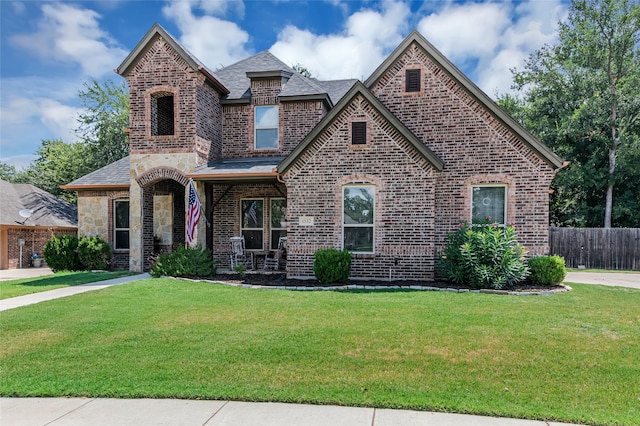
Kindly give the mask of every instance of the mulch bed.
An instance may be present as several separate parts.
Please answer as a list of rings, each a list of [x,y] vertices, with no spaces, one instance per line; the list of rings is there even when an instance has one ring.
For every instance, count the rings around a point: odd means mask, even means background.
[[[297,279],[288,279],[285,274],[270,274],[248,273],[243,276],[236,274],[218,274],[208,280],[238,285],[272,287],[292,287],[320,288],[333,287],[342,289],[349,286],[368,287],[375,287],[378,289],[385,287],[393,288],[428,287],[443,289],[468,290],[478,290],[467,286],[461,285],[445,281],[405,281],[401,280],[393,281],[363,280],[350,280],[345,283],[330,285],[325,285],[314,279],[303,280]],[[545,286],[535,285],[525,280],[512,287],[505,288],[498,292],[542,293],[564,291],[569,288],[561,285],[553,286]]]

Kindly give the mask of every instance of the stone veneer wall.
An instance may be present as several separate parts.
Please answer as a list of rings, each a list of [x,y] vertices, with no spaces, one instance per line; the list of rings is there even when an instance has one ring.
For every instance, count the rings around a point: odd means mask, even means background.
[[[447,233],[453,231],[461,221],[470,221],[471,211],[471,185],[483,183],[503,183],[508,185],[508,220],[516,226],[519,240],[528,250],[530,254],[543,254],[548,252],[548,190],[555,173],[552,167],[546,163],[514,133],[492,115],[474,98],[436,65],[421,47],[413,43],[371,88],[373,94],[444,162],[444,169],[438,177],[435,189],[435,239],[437,253],[444,248]],[[422,77],[421,92],[404,92],[405,73],[406,69],[420,69]]]
[[[317,249],[327,247],[342,248],[342,193],[344,185],[361,183],[375,185],[375,208],[374,254],[354,254],[351,277],[359,278],[434,280],[434,197],[437,172],[393,126],[361,96],[357,96],[316,139],[284,175],[288,196],[288,229],[289,235],[287,272],[290,277],[313,277],[313,254]],[[367,144],[353,146],[349,137],[352,121],[365,121],[367,125]],[[299,216],[314,216],[314,226],[299,226]]]
[[[180,186],[179,194],[173,195],[176,197],[181,196],[184,200],[184,204],[178,203],[174,198],[174,205],[186,206],[188,202],[185,193],[184,188],[188,182],[184,175],[195,170],[197,157],[189,153],[173,153],[171,154],[132,154],[130,162],[131,166],[130,209],[130,270],[140,272],[148,267],[148,257],[153,251],[153,205],[154,185],[158,182],[168,180],[175,182],[175,190]],[[173,210],[173,243],[174,247],[180,236],[184,242],[184,207],[179,211]],[[205,221],[201,220],[198,225],[198,242],[204,246],[206,235]],[[195,184],[202,204],[205,205],[206,199],[202,184]]]
[[[114,247],[113,201],[117,199],[129,199],[129,191],[78,191],[78,230],[77,232],[79,236],[98,236],[102,238]],[[129,250],[113,250],[111,263],[112,269],[128,269],[129,259]]]

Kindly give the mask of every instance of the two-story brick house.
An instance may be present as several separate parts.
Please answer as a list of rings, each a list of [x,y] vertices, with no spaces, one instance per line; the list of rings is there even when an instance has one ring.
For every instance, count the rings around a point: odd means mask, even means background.
[[[325,247],[347,248],[354,253],[353,278],[389,278],[433,280],[436,255],[443,249],[447,235],[462,221],[476,221],[488,216],[501,224],[516,224],[520,241],[532,255],[548,251],[548,186],[563,161],[504,112],[416,31],[411,33],[364,83],[356,80],[319,81],[301,75],[266,51],[212,73],[161,27],[155,24],[116,71],[128,81],[130,92],[130,156],[65,186],[78,192],[79,234],[101,235],[113,244],[117,264],[135,271],[145,270],[154,246],[169,249],[185,242],[185,189],[192,178],[204,207],[196,241],[212,249],[215,258],[228,265],[229,237],[243,235],[248,249],[263,252],[276,248],[280,236],[288,236],[287,274],[291,277],[312,277],[313,253]]]

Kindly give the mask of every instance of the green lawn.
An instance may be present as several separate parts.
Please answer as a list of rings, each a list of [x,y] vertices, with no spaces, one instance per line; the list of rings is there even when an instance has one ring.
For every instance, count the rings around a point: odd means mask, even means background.
[[[34,293],[51,290],[58,288],[94,282],[131,275],[129,271],[120,271],[112,272],[100,271],[94,272],[84,271],[82,272],[58,272],[52,275],[14,280],[0,281],[0,299],[4,299]]]
[[[465,293],[404,291],[374,292],[302,292],[248,289],[166,279],[141,281],[0,313],[2,329],[0,334],[1,396],[56,396],[189,398],[300,402],[447,411],[596,424],[638,425],[640,418],[640,290],[576,284],[573,291],[551,296],[509,296]]]

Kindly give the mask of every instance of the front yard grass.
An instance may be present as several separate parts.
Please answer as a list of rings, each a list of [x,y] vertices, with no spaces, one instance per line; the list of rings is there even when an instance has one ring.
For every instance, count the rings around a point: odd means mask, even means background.
[[[5,299],[64,287],[102,281],[132,274],[128,271],[113,271],[115,272],[101,271],[92,272],[88,271],[76,272],[61,271],[52,275],[14,280],[0,281],[0,299]]]
[[[595,424],[637,425],[640,419],[640,290],[576,284],[571,292],[547,296],[506,296],[486,294],[411,291],[305,292],[248,289],[169,279],[146,280],[0,313],[0,364],[2,368],[0,396],[41,396],[134,397],[274,401],[432,410]]]

